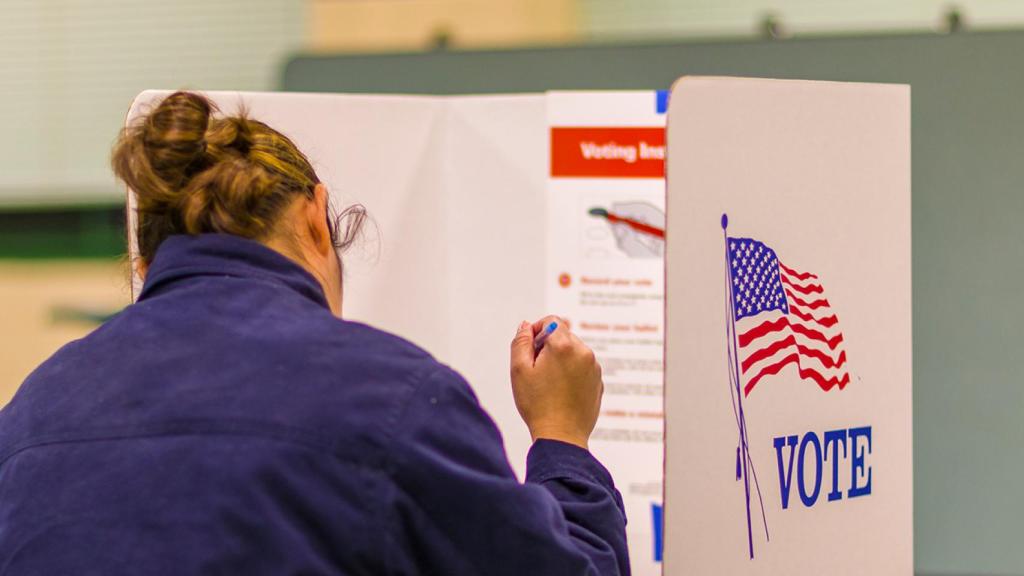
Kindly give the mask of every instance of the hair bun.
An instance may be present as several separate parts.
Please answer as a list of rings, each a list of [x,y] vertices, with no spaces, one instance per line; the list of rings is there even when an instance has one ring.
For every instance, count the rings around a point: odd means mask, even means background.
[[[213,110],[212,103],[207,99],[196,94],[179,91],[165,98],[146,118],[142,132],[143,145],[153,171],[171,187],[177,187],[188,181],[194,174],[204,169],[207,163],[201,161],[207,153],[206,133]]]
[[[236,116],[212,120],[209,124],[205,135],[212,161],[217,162],[239,157],[247,157],[256,144],[256,136],[253,132],[252,125],[256,122],[247,119],[244,109]]]
[[[286,211],[296,199],[313,197],[319,180],[308,159],[289,138],[261,122],[249,118],[243,105],[235,115],[222,117],[208,98],[196,93],[176,92],[165,98],[147,114],[125,126],[114,147],[111,162],[114,173],[134,192],[137,219],[136,238],[142,262],[150,263],[163,240],[174,234],[224,233],[259,240],[274,234]],[[354,235],[350,227],[340,247],[346,247]],[[337,241],[336,232],[331,229],[331,239]]]

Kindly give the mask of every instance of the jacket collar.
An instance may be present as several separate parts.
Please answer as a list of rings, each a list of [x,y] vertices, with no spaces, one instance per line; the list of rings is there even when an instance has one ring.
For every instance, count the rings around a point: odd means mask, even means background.
[[[162,242],[148,270],[144,284],[138,300],[143,300],[167,289],[181,281],[204,276],[212,276],[262,279],[281,284],[325,307],[328,305],[321,286],[312,275],[297,263],[282,254],[255,241],[228,234],[200,234],[196,235],[172,235]]]

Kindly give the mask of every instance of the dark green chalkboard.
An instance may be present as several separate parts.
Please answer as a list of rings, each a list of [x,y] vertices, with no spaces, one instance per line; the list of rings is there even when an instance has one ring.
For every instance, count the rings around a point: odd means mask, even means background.
[[[754,41],[585,46],[503,51],[298,57],[287,63],[282,88],[293,91],[454,94],[532,92],[554,89],[666,89],[676,77],[687,74],[733,75],[826,80],[909,83],[912,87],[913,151],[915,550],[917,571],[938,574],[1024,574],[1024,430],[1024,377],[1018,374],[1017,361],[1024,358],[1024,59],[1024,32],[1009,31],[947,35],[905,35]]]

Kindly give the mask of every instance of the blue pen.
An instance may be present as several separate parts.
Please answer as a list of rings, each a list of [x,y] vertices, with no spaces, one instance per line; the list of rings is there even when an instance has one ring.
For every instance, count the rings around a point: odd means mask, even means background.
[[[534,340],[534,344],[535,354],[539,353],[548,338],[558,327],[558,322],[552,321],[544,327],[544,328],[541,332],[537,334]]]

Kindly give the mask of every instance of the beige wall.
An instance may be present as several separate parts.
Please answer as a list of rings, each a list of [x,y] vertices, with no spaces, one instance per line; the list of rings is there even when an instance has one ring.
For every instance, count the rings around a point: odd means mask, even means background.
[[[420,49],[431,46],[434,38],[442,31],[448,35],[453,47],[497,46],[515,44],[546,44],[570,41],[578,36],[577,0],[311,0],[307,14],[309,19],[309,45],[314,50],[346,50],[350,51]]]
[[[72,318],[69,310],[105,314],[122,308],[130,301],[129,288],[123,263],[108,261],[0,261],[0,406],[6,404],[27,375],[40,363],[67,342],[82,337],[97,326],[94,322]]]

